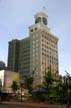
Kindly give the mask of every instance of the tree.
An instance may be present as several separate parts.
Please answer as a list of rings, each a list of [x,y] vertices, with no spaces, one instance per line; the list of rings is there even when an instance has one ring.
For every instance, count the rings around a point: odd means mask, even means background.
[[[66,76],[61,76],[60,74],[59,78],[58,83],[56,87],[56,94],[57,92],[56,96],[57,96],[61,99],[59,99],[61,103],[65,102],[67,98],[68,94],[68,89],[70,93],[69,94],[71,93],[71,76],[70,78],[69,74],[64,75]]]
[[[25,86],[28,90],[29,93],[31,93],[33,89],[33,87],[32,87],[34,79],[33,76],[25,76],[24,82]]]
[[[18,89],[19,87],[16,81],[13,81],[12,85],[11,86],[11,87],[14,92],[15,93]]]
[[[24,86],[24,84],[22,80],[19,82],[19,88],[21,92],[21,102],[22,100],[22,93]]]
[[[49,68],[48,72],[45,74],[43,84],[44,88],[46,88],[48,92],[48,99],[49,97],[51,92],[52,86],[54,79],[52,78],[51,69]]]
[[[6,69],[5,68],[5,63],[2,61],[0,61],[0,70]]]
[[[0,78],[0,92],[2,92],[2,82]]]

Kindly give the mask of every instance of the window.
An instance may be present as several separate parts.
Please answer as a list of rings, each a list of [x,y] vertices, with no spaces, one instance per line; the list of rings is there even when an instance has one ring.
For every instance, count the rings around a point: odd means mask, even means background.
[[[35,48],[35,45],[33,43],[33,48]]]
[[[36,56],[36,60],[38,60],[38,56]]]
[[[38,42],[38,40],[35,41]]]
[[[34,66],[35,66],[34,62],[33,65]]]
[[[33,32],[33,29],[29,30],[32,32]]]
[[[34,52],[33,55],[34,56],[35,56]]]
[[[38,52],[36,52],[36,56],[38,56]]]
[[[47,20],[44,16],[43,18],[43,22],[46,26],[47,24]]]
[[[38,17],[35,21],[35,23],[37,23],[41,22],[41,17]]]
[[[34,43],[35,43],[34,39],[33,42]]]
[[[33,49],[33,52],[35,52],[35,49]]]
[[[33,36],[33,40],[35,38],[34,34]]]
[[[38,65],[38,61],[36,61],[36,65]]]
[[[37,30],[37,28],[34,29]]]
[[[36,47],[38,47],[38,44],[36,44]]]
[[[38,48],[36,48],[36,51],[38,51]]]

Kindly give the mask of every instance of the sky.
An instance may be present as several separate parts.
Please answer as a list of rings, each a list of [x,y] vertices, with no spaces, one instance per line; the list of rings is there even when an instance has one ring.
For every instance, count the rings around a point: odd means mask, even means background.
[[[34,16],[36,13],[41,11],[46,13],[48,16],[48,25],[50,29],[51,33],[52,33],[58,37],[59,39],[58,46],[59,68],[59,73],[63,75],[65,74],[65,70],[71,74],[71,0],[0,0],[0,61],[4,61],[6,64],[7,66],[8,50],[8,42],[12,40],[13,39],[22,39],[28,36],[29,36],[29,26],[33,25],[34,23]],[[46,9],[43,9],[43,7],[46,7]]]

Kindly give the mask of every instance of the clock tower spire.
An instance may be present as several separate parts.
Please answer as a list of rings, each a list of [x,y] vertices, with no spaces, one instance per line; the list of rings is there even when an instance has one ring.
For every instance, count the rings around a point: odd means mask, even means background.
[[[47,25],[47,20],[48,16],[44,13],[42,12],[37,13],[34,17],[35,17],[35,24],[40,23],[46,25]]]

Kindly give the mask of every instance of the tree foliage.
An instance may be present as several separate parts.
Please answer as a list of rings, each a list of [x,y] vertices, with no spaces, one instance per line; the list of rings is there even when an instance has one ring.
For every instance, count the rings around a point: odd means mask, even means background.
[[[49,98],[52,90],[52,86],[54,79],[52,77],[51,70],[50,68],[46,74],[45,73],[43,84],[43,86],[46,90],[47,88],[48,94],[48,98]]]
[[[19,87],[17,82],[15,81],[14,80],[11,86],[12,89],[15,93],[17,91]]]
[[[2,90],[2,80],[0,78],[0,93]]]
[[[25,76],[24,82],[25,86],[28,90],[29,93],[31,93],[33,89],[32,84],[33,86],[33,80],[34,82],[33,76]]]
[[[44,87],[48,89],[48,87],[49,89],[52,84],[54,79],[53,80],[52,76],[50,68],[46,74],[45,74],[43,83]]]
[[[5,68],[5,63],[2,61],[0,61],[0,70],[6,69]]]

